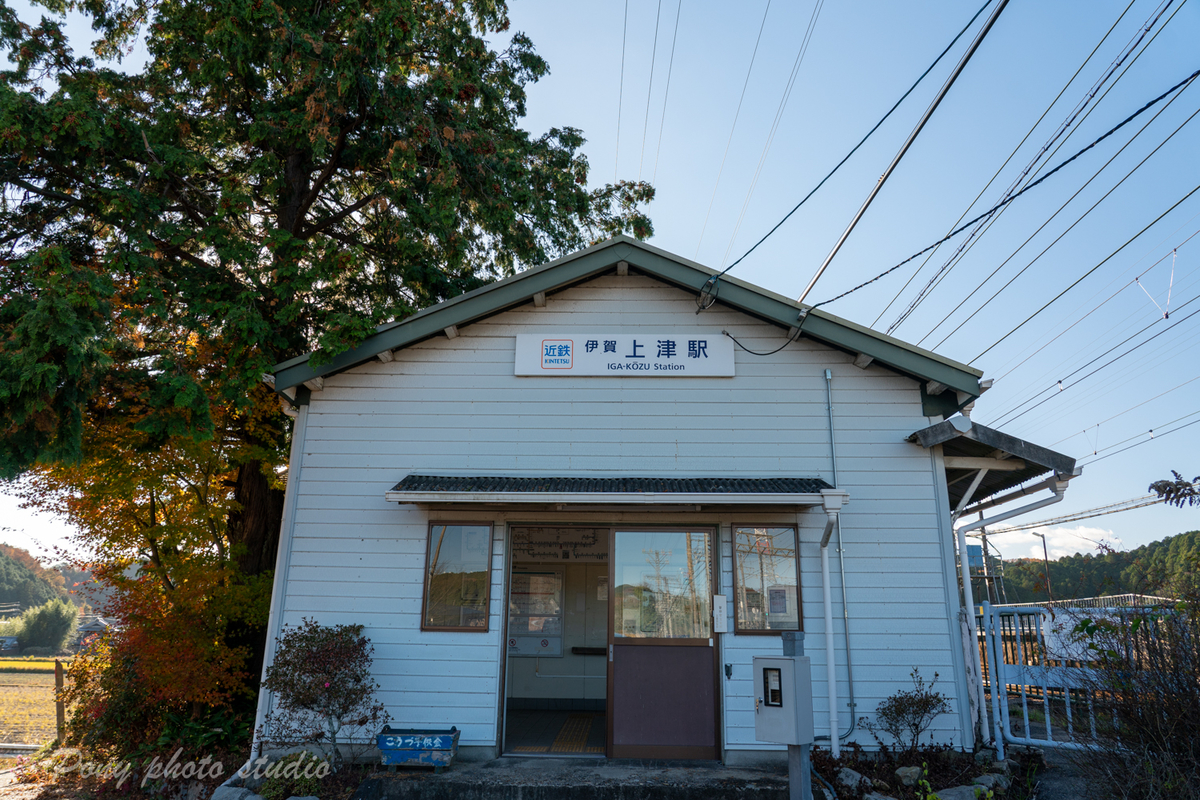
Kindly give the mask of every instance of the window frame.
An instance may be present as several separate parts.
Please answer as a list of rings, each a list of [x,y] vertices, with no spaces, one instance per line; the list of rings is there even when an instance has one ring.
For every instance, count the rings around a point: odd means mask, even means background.
[[[804,632],[801,574],[799,552],[799,530],[796,524],[735,524],[730,525],[731,567],[732,578],[731,585],[734,614],[733,634],[737,635],[762,636],[778,636],[785,632]],[[743,629],[738,598],[740,585],[737,560],[737,537],[740,529],[788,529],[792,531],[793,539],[797,610],[797,629]],[[769,602],[766,597],[763,602]]]
[[[439,520],[428,522],[426,535],[425,562],[423,568],[423,589],[421,601],[420,628],[421,632],[455,632],[486,633],[490,631],[490,607],[495,527],[493,522]],[[429,598],[432,549],[432,534],[435,527],[464,527],[486,528],[488,532],[487,539],[488,543],[485,574],[483,604],[484,614],[484,625],[480,627],[464,626],[444,626],[427,624],[427,606]]]

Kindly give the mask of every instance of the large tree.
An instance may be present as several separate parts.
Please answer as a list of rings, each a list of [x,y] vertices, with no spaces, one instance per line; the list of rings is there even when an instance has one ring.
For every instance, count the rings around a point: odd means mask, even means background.
[[[173,591],[172,567],[196,552],[245,578],[272,569],[281,511],[288,422],[261,378],[276,363],[312,349],[330,358],[385,322],[619,231],[649,237],[650,186],[629,181],[590,190],[580,131],[564,127],[535,137],[521,128],[527,86],[548,70],[526,37],[515,33],[499,53],[486,40],[509,27],[504,3],[491,0],[40,0],[53,15],[33,26],[0,5],[0,44],[12,66],[0,75],[0,183],[0,476],[30,476],[34,501],[63,504],[100,539],[110,536],[121,556],[140,562],[165,594]],[[56,15],[68,9],[85,13],[99,35],[93,58],[72,52]],[[109,66],[142,36],[151,56],[143,69],[126,74]]]

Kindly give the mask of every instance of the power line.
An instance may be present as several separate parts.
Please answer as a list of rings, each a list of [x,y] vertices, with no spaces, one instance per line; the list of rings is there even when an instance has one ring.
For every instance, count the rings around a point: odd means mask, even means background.
[[[755,44],[738,104],[733,120],[729,136],[720,166],[709,207],[698,239],[695,256],[698,257],[700,249],[717,192],[734,134],[741,109],[751,76],[753,67],[769,10],[771,1],[768,0]]]
[[[955,67],[915,127],[880,177],[860,208],[797,299],[797,303],[803,303],[850,235],[888,179],[932,116],[955,82],[989,33],[1010,0],[1001,0],[998,4]]]
[[[1085,433],[1093,427],[1098,429],[1100,425],[1105,424],[1157,399],[1173,392],[1200,379],[1200,376],[1196,376],[1171,388],[1105,419],[1091,425],[1079,432],[1059,440],[1049,446],[1053,447]]]
[[[1092,464],[1127,451],[1134,448],[1162,438],[1170,434],[1189,427],[1200,422],[1200,418],[1173,429],[1161,432],[1156,436],[1152,428],[1148,433],[1152,438],[1128,446],[1114,452],[1099,457],[1086,462],[1086,466]]]
[[[985,355],[1030,321],[1039,315],[1055,302],[1119,253],[1168,214],[1200,190],[1200,183],[1198,185],[1123,244],[1040,308],[970,361],[974,362]],[[1199,70],[1196,74],[1200,74]]]
[[[1124,285],[1106,299],[1095,306],[1082,317],[1074,322],[1047,342],[1039,346],[1031,353],[1015,365],[996,378],[995,381],[999,382],[1026,363],[1038,353],[1056,341],[1101,308],[1127,288],[1132,285],[1132,281]],[[1181,230],[1193,221],[1200,215],[1200,211],[1170,234],[1166,236],[1157,244],[1148,251],[1142,258],[1144,258],[1164,243],[1169,238]],[[1140,273],[1138,277],[1144,276],[1146,274],[1165,258],[1165,256]],[[1182,242],[1175,247],[1178,248],[1197,235],[1200,234],[1200,230],[1198,230]],[[1117,280],[1114,278],[1111,282],[1102,289],[1096,292],[1089,301],[1113,284]],[[1131,315],[1126,318],[1125,322],[1129,321],[1135,315]]]
[[[644,116],[643,137],[639,162],[638,180],[641,180],[645,146],[648,128],[649,115],[652,93],[654,71],[656,59],[657,42],[661,12],[662,0],[659,0],[657,9],[655,30],[653,39],[651,65],[648,84],[646,107]]]
[[[1182,3],[1124,67],[1116,78],[1111,81],[1097,100],[1089,105],[1088,101],[1112,73],[1137,46],[1170,4],[1169,0],[1165,6],[1161,6],[1157,14],[1152,14],[1143,28],[1130,42],[1091,91],[1062,124],[1059,129],[1070,127],[1082,108],[1086,106],[1086,110],[1070,130],[1046,156],[1044,161],[1032,171],[1027,167],[1024,174],[1018,177],[1009,191],[1015,189],[1023,180],[1027,183],[1035,179],[1045,167],[1081,128],[1083,124],[1102,103],[1107,96],[1171,21],[1182,7]],[[935,273],[927,285],[909,307],[887,331],[891,334],[930,295],[991,229],[1007,211],[1006,206],[983,222],[979,223],[969,236],[942,266],[939,274]],[[1053,144],[1053,136],[1029,165],[1033,168],[1047,147]],[[922,265],[928,261],[932,254]]]
[[[621,121],[623,102],[623,85],[627,36],[628,14],[629,0],[625,0],[622,43],[619,89],[619,96],[616,132],[616,141],[614,165],[614,184],[619,179],[619,152]]]
[[[1005,200],[1001,204],[986,211],[941,239],[928,246],[874,277],[832,298],[813,305],[813,309],[829,304],[874,283],[927,252],[933,249],[985,217],[993,213],[1002,205],[1009,204],[1040,184],[1094,147],[1173,92],[1200,75],[1200,69],[1189,76],[1158,97],[1152,100],[1114,127],[1040,178]]]
[[[1131,0],[1126,8],[1085,59],[1076,71],[1046,108],[1017,145],[952,226],[951,230],[958,226],[1037,128],[1065,92],[1079,75],[1128,12],[1136,0]],[[936,252],[937,247],[913,273],[897,293],[872,322],[871,327],[875,327],[883,316],[899,298]]]
[[[716,276],[708,280],[715,287],[718,279],[739,264],[772,235],[839,170],[917,87],[934,68],[989,5],[992,0],[986,0],[984,4],[909,88],[848,153],[777,223],[739,258],[726,267]],[[709,290],[714,298],[717,292]]]
[[[1164,499],[1152,494],[1124,501],[1053,518],[1019,525],[994,528],[989,528],[988,534],[1002,534],[1078,521],[1163,503]]]
[[[655,164],[651,183],[656,182],[657,171],[667,108],[671,78],[673,70],[673,61],[679,22],[683,0],[679,0],[672,39],[671,51],[669,59],[668,71],[663,102],[663,111],[660,121],[660,128],[656,147]]]
[[[1199,113],[1198,108],[1112,187],[1037,255],[949,332],[932,348],[937,349],[956,333],[1012,284],[1114,192],[1164,146]],[[919,341],[918,346],[943,324],[972,296],[1004,266],[1097,177],[1151,124],[1189,87],[1185,87],[1166,104],[1124,145],[1023,243],[978,286],[940,321]]]
[[[1162,331],[1136,345],[1120,355],[1093,370],[1066,387],[1061,387],[1062,381],[1057,382],[1060,387],[1060,392],[1049,396],[1009,418],[1002,423],[996,423],[1008,425],[1053,398],[1059,396],[1061,392],[1074,387],[1088,378],[1135,351],[1158,338],[1184,322],[1200,313],[1200,308],[1169,326]],[[1118,345],[1108,351],[1090,362],[1089,364],[1097,360],[1113,350],[1129,341],[1134,336],[1131,336]],[[1135,336],[1139,335],[1142,331],[1139,331]]]
[[[807,52],[824,0],[817,0],[804,35],[778,107],[761,155],[728,245],[722,259],[722,265],[727,259],[736,239],[774,139],[796,81],[800,67]]]

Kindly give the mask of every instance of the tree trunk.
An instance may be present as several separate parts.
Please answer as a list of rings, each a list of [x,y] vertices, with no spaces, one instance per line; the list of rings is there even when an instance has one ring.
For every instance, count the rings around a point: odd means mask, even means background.
[[[230,514],[227,530],[237,566],[241,573],[248,576],[257,575],[274,569],[281,527],[284,492],[272,487],[262,470],[264,464],[257,460],[240,465],[233,494],[240,508]],[[253,626],[235,622],[227,627],[226,640],[231,647],[245,646],[249,653],[245,666],[248,673],[247,685],[256,695],[261,675],[268,632],[266,624]]]
[[[272,488],[263,472],[263,462],[255,460],[244,464],[238,469],[234,497],[240,508],[231,513],[228,522],[228,538],[235,552],[236,562],[241,573],[250,576],[274,569],[281,525],[284,496],[282,491]]]

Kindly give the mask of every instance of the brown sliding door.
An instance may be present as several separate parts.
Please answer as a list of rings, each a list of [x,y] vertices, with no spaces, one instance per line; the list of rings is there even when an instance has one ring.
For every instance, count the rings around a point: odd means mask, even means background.
[[[712,529],[674,530],[616,529],[610,550],[610,612],[608,690],[608,755],[614,758],[664,758],[719,759],[716,657],[711,620],[714,546]]]

